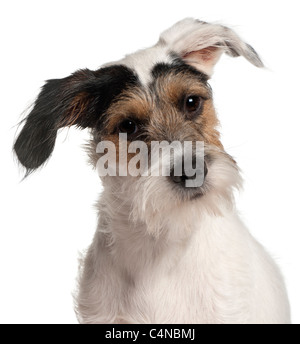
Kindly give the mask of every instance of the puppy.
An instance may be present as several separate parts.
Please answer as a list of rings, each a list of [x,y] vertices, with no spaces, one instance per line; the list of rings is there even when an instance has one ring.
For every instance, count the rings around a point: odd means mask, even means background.
[[[244,42],[229,28],[188,18],[177,23],[162,34],[156,45],[127,56],[119,61],[107,64],[95,71],[87,69],[77,71],[66,78],[46,81],[14,145],[14,150],[28,175],[46,162],[53,150],[58,129],[70,126],[89,129],[91,136],[87,151],[94,166],[108,153],[106,166],[111,156],[115,156],[118,173],[102,175],[103,191],[98,203],[99,221],[93,241],[81,262],[77,293],[75,298],[78,321],[85,323],[290,323],[289,304],[283,280],[278,268],[264,249],[251,235],[240,219],[235,208],[233,191],[241,185],[239,170],[233,158],[224,151],[217,128],[218,123],[208,82],[215,65],[223,52],[233,57],[242,56],[257,67],[263,67],[262,62],[253,48]],[[145,174],[133,175],[120,174],[120,157],[125,155],[123,148],[138,140],[149,148],[153,142],[203,142],[202,184],[188,188],[185,182],[194,179],[183,170],[178,176],[174,174],[175,160],[170,161],[173,168],[169,176]],[[114,155],[98,146],[99,142],[111,142],[115,148]],[[127,150],[126,164],[135,154]],[[193,150],[192,161],[200,154]]]

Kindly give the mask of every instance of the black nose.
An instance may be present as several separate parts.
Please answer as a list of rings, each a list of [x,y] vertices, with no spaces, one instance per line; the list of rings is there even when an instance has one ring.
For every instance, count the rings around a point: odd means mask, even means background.
[[[197,174],[198,175],[203,175],[203,180],[205,179],[208,172],[207,165],[205,161],[204,160],[203,170],[199,170],[199,171],[196,170],[194,175],[188,176],[185,174],[185,170],[183,165],[182,168],[182,173],[179,177],[179,175],[175,175],[175,172],[174,167],[172,170],[170,176],[173,182],[178,184],[182,184],[182,186],[185,186],[185,182],[188,180],[194,180]]]

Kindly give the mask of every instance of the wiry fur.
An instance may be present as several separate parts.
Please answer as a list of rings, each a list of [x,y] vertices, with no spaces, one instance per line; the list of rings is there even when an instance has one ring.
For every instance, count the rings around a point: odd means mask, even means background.
[[[80,128],[91,128],[92,138],[87,148],[92,165],[96,166],[99,155],[95,153],[98,142],[102,140],[110,140],[116,143],[118,151],[117,132],[122,119],[130,118],[140,125],[136,139],[142,139],[149,145],[152,140],[205,141],[205,162],[208,172],[202,186],[194,190],[188,190],[174,184],[170,178],[161,176],[132,177],[108,176],[102,177],[103,191],[97,206],[99,218],[98,226],[92,243],[81,260],[75,301],[78,320],[83,323],[286,323],[290,321],[289,305],[283,279],[277,266],[263,248],[251,235],[240,219],[235,207],[233,191],[241,186],[241,178],[236,162],[224,151],[217,128],[218,122],[213,105],[211,91],[207,82],[219,57],[224,52],[234,57],[243,56],[255,66],[261,67],[262,63],[254,49],[243,41],[230,29],[223,26],[206,23],[188,18],[178,23],[163,33],[155,46],[127,56],[118,62],[110,63],[94,72],[87,70],[79,71],[67,78],[48,82],[40,94],[32,111],[28,116],[14,147],[19,160],[30,172],[43,164],[53,151],[57,130],[64,126],[75,125]],[[204,102],[196,114],[188,116],[181,104],[187,95],[198,95]]]
[[[202,198],[186,201],[172,193],[172,186],[166,182],[165,177],[106,177],[104,182],[105,188],[98,204],[99,214],[99,224],[93,242],[80,266],[79,292],[76,298],[78,319],[84,323],[289,323],[289,308],[285,290],[280,272],[263,248],[251,235],[238,217],[234,203],[232,191],[242,185],[238,169],[230,157],[213,149],[218,158],[209,167],[209,177],[205,194]]]

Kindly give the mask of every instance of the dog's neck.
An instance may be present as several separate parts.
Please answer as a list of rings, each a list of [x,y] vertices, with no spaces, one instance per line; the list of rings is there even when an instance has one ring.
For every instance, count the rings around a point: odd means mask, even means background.
[[[188,202],[177,207],[173,207],[162,209],[161,212],[150,213],[149,209],[146,211],[147,217],[139,219],[134,216],[132,210],[132,198],[123,193],[113,193],[109,188],[105,188],[98,205],[99,213],[99,221],[98,230],[103,233],[103,241],[102,245],[109,248],[109,252],[118,263],[119,266],[123,266],[125,270],[133,270],[137,273],[147,267],[156,265],[162,263],[168,268],[175,266],[184,254],[191,243],[195,240],[195,237],[200,231],[206,238],[209,232],[214,230],[213,222],[217,219],[223,216],[220,212],[215,213],[206,209],[201,209],[201,202],[197,201]],[[232,212],[232,208],[223,206],[222,212]],[[166,264],[165,258],[167,255],[169,264]]]

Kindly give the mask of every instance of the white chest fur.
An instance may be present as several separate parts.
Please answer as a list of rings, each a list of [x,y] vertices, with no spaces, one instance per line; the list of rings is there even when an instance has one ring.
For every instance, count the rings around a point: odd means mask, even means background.
[[[189,223],[181,223],[182,231],[186,236],[174,236],[180,224],[174,216],[170,222],[174,224],[174,234],[170,226],[159,239],[146,234],[144,228],[131,227],[122,221],[112,220],[109,227],[115,229],[110,233],[97,232],[84,264],[78,300],[78,307],[82,322],[163,323],[282,323],[289,322],[289,308],[284,286],[278,269],[264,250],[253,238],[232,210],[221,216],[203,214],[189,218]],[[183,228],[189,224],[192,228]]]

